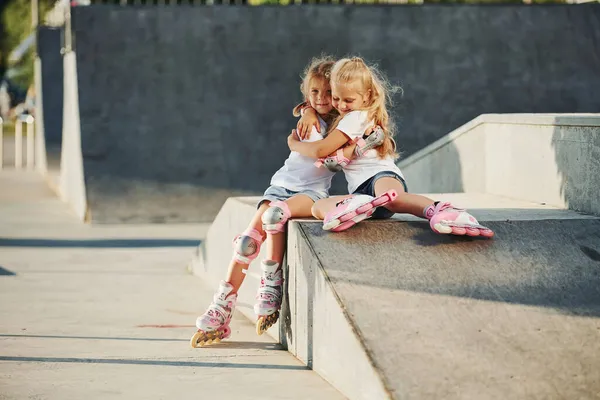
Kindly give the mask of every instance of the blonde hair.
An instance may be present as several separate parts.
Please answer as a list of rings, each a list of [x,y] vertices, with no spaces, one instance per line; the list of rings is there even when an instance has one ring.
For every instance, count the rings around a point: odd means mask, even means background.
[[[336,61],[331,56],[323,55],[322,56],[313,58],[304,70],[302,76],[302,81],[299,87],[304,98],[304,102],[293,108],[293,115],[296,117],[300,116],[301,109],[309,103],[310,87],[311,80],[316,78],[325,80],[329,83],[331,76],[331,72]],[[331,118],[338,115],[336,110],[332,108]]]
[[[393,139],[395,128],[386,107],[393,105],[391,95],[401,88],[392,86],[376,67],[367,65],[361,57],[353,57],[351,58],[344,58],[337,61],[334,66],[331,73],[331,82],[344,85],[358,83],[362,86],[359,92],[362,95],[370,91],[370,97],[369,102],[363,110],[368,112],[368,118],[374,120],[375,125],[379,125],[385,133],[384,143],[377,148],[378,153],[381,158],[389,155],[397,159],[396,145]],[[340,118],[333,124],[336,125]]]

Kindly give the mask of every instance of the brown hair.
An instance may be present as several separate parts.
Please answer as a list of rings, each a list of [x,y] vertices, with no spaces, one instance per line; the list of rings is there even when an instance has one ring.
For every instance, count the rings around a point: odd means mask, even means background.
[[[322,56],[313,58],[304,70],[302,76],[302,81],[300,85],[300,89],[305,101],[293,108],[293,115],[296,117],[300,116],[300,112],[309,102],[310,87],[309,86],[312,79],[317,78],[323,79],[329,82],[331,77],[331,73],[335,62],[331,56],[323,55]],[[333,108],[332,113],[336,113],[332,117],[336,116],[337,112]]]

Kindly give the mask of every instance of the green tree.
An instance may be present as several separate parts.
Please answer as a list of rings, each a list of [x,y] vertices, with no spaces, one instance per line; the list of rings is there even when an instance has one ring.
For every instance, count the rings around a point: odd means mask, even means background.
[[[33,0],[0,0],[0,76],[3,76],[8,68],[14,68],[17,73],[12,79],[23,88],[27,88],[33,81],[33,62],[35,54],[35,48],[31,47],[17,63],[12,63],[9,59],[11,52],[29,36],[33,31],[31,13],[31,5]],[[39,3],[39,9],[40,21],[43,17],[53,4],[53,0],[37,0]]]

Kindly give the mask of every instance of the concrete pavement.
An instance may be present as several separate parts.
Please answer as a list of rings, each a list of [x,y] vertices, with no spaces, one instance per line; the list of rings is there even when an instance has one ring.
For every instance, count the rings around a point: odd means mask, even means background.
[[[188,342],[195,330],[194,321],[209,302],[214,288],[205,286],[202,280],[187,274],[186,268],[194,249],[207,230],[207,225],[197,224],[175,225],[136,225],[120,226],[80,224],[66,205],[56,198],[38,174],[5,170],[0,175],[0,399],[151,399],[196,397],[230,399],[336,399],[344,397],[267,336],[256,337],[254,326],[238,313],[232,322],[233,338],[217,346],[193,350]]]

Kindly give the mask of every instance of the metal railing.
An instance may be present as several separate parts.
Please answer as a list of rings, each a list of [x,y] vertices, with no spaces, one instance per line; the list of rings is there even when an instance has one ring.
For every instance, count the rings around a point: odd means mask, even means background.
[[[35,146],[34,137],[34,117],[30,115],[19,115],[15,121],[15,149],[14,165],[16,169],[23,169],[23,124],[26,124],[26,166],[28,170],[33,170],[35,165],[34,150]],[[0,169],[3,169],[4,165],[4,121],[0,116]]]

